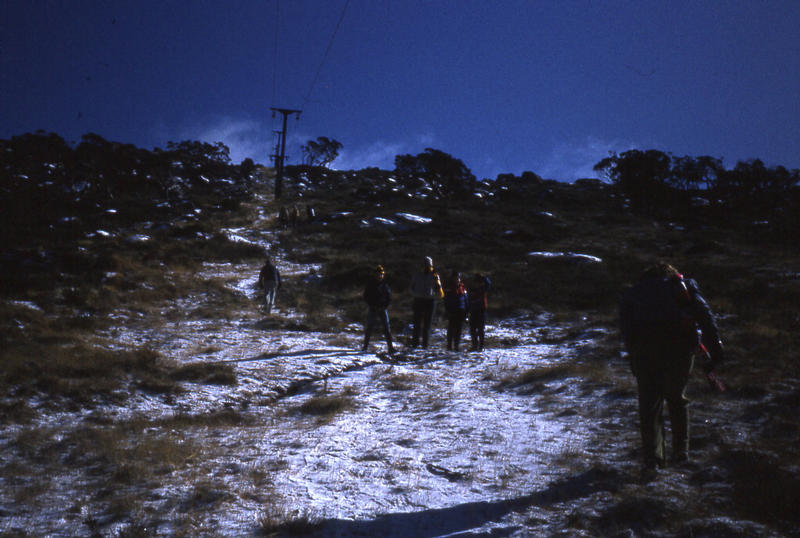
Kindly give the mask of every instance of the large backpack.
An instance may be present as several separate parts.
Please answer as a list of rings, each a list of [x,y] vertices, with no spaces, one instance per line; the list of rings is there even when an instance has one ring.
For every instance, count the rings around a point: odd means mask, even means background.
[[[693,307],[693,299],[681,275],[667,278],[649,278],[641,281],[626,290],[623,296],[620,312],[621,329],[626,343],[654,334],[658,334],[674,338],[679,342],[683,342],[689,347],[696,346],[698,341],[697,322]]]

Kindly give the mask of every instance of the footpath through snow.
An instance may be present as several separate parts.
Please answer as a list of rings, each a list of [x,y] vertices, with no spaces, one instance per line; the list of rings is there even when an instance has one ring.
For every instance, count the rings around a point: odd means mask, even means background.
[[[553,368],[585,351],[602,332],[550,326],[547,317],[493,321],[486,330],[493,347],[481,353],[442,351],[442,327],[434,329],[431,352],[400,352],[393,357],[359,352],[363,328],[356,323],[341,335],[277,329],[255,306],[254,285],[259,269],[256,265],[207,264],[196,278],[219,282],[254,300],[253,308],[231,317],[200,319],[179,315],[206,299],[200,295],[162,306],[163,323],[155,326],[130,313],[119,313],[119,324],[96,338],[117,345],[146,346],[179,363],[208,362],[233,366],[237,384],[185,383],[186,392],[158,396],[139,391],[121,407],[110,406],[87,413],[53,412],[43,417],[41,425],[65,433],[102,420],[114,422],[232,412],[242,415],[242,425],[213,425],[186,431],[186,442],[199,448],[191,466],[172,470],[152,485],[131,484],[129,494],[139,499],[138,509],[157,534],[175,534],[190,517],[195,527],[219,535],[246,535],[286,521],[322,522],[319,534],[425,536],[478,532],[504,535],[532,528],[548,535],[561,525],[564,516],[552,507],[571,499],[600,494],[618,480],[616,473],[606,476],[594,465],[607,459],[609,448],[593,445],[598,429],[582,407],[593,405],[597,398],[573,377],[545,377],[527,387],[508,389],[508,381],[530,370]],[[84,489],[94,482],[73,469],[54,481],[50,508],[35,513],[17,508],[7,494],[0,493],[5,531],[22,528],[35,534],[87,534],[87,514],[92,514],[93,526],[111,534],[124,531],[127,524],[115,517],[104,498]],[[228,235],[269,249],[275,238],[265,214],[250,229],[227,230]],[[273,247],[278,266],[286,280],[299,280],[319,267],[292,265]],[[305,412],[303,407],[320,401],[340,402],[342,410],[329,416]],[[603,427],[619,430],[622,443],[636,442],[634,430],[610,417]],[[298,316],[279,306],[274,316]],[[85,499],[77,512],[73,499]],[[570,338],[552,338],[570,331]]]

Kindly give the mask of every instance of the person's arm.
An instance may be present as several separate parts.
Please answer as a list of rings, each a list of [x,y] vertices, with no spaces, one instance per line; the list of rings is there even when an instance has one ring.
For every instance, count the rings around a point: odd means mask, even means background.
[[[703,344],[707,349],[714,365],[720,363],[724,358],[723,353],[722,344],[712,310],[702,295],[696,282],[691,279],[684,280],[693,302],[692,303],[693,311],[701,330]]]

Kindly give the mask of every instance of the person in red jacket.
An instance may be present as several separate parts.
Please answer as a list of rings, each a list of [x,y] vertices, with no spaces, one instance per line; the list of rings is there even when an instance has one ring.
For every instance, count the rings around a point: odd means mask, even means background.
[[[454,272],[450,275],[445,293],[444,300],[445,308],[448,320],[447,333],[447,349],[458,351],[462,332],[463,324],[467,316],[468,302],[468,297],[466,289],[462,281],[460,273]]]

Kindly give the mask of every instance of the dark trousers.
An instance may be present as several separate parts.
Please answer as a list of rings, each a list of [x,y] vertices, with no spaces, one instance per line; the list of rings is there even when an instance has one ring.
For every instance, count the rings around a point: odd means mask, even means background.
[[[428,347],[430,333],[433,314],[435,303],[434,299],[415,298],[413,302],[413,331],[412,346],[415,347],[419,346],[420,334],[422,337],[422,344],[424,348]]]
[[[631,350],[631,366],[637,381],[638,391],[640,428],[643,448],[643,458],[646,466],[664,465],[666,455],[666,439],[663,412],[664,400],[667,404],[672,434],[672,456],[678,458],[687,455],[689,447],[689,427],[688,400],[685,396],[685,390],[693,364],[693,353],[671,341],[656,338],[641,346],[642,349]]]
[[[381,323],[383,331],[387,344],[387,346],[390,351],[393,349],[389,321],[388,310],[378,307],[370,307],[368,313],[367,322],[365,330],[364,347],[366,349],[369,344],[371,334],[376,324]]]
[[[484,348],[486,316],[486,309],[477,309],[470,312],[470,334],[473,349],[481,350]]]
[[[447,346],[448,350],[453,349],[457,351],[460,343],[462,332],[465,315],[465,313],[461,311],[448,313],[447,342]]]

